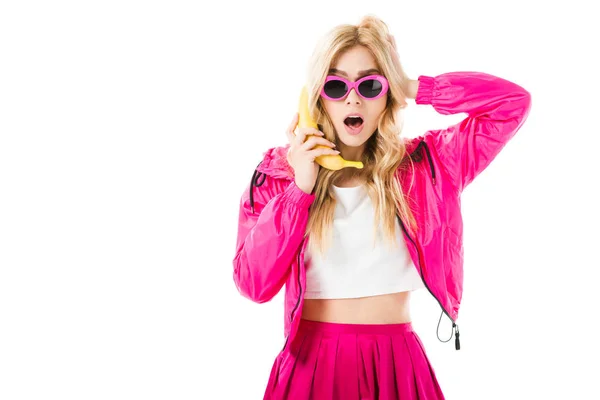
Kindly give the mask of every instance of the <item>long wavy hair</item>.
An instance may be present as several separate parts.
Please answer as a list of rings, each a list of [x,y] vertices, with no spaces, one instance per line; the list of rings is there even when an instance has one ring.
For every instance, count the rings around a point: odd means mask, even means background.
[[[408,170],[414,171],[414,166],[410,157],[406,157],[406,147],[400,137],[403,126],[402,110],[405,105],[406,90],[409,79],[400,65],[394,62],[391,53],[393,46],[389,40],[387,24],[375,16],[367,15],[357,25],[345,24],[336,26],[321,38],[314,51],[309,62],[306,84],[309,100],[309,111],[327,140],[337,143],[335,128],[321,101],[320,91],[330,69],[345,51],[357,45],[365,46],[372,54],[378,67],[389,83],[386,106],[379,119],[377,129],[366,143],[362,158],[364,169],[354,169],[352,176],[365,183],[367,192],[373,203],[375,211],[375,222],[373,228],[374,237],[377,238],[379,224],[381,223],[386,243],[397,246],[395,220],[397,214],[408,224],[407,229],[411,230],[416,229],[416,223],[411,210],[408,197],[403,193],[397,175]],[[309,244],[311,249],[323,254],[331,244],[334,213],[336,202],[331,185],[343,176],[348,177],[349,171],[334,171],[320,167],[315,186],[315,200],[309,209],[309,218],[305,235],[310,237]]]

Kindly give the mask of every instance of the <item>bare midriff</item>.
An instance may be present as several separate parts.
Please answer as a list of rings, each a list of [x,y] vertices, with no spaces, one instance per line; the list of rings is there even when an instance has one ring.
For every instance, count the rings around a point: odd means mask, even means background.
[[[302,314],[303,319],[315,321],[326,322],[358,324],[384,324],[403,323],[411,321],[409,309],[410,291],[366,297],[346,299],[304,299]]]
[[[411,322],[409,309],[410,291],[364,297],[344,299],[304,299],[302,314],[303,319],[315,321],[356,324],[389,324]],[[364,183],[357,179],[340,179],[336,185],[340,187],[354,187]]]

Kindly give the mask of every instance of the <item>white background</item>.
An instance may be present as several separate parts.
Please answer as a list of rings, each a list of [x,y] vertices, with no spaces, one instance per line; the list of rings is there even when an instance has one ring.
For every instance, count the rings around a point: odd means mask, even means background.
[[[517,82],[532,93],[532,109],[527,122],[491,165],[463,193],[465,264],[464,296],[459,316],[462,350],[454,351],[454,340],[444,344],[435,337],[440,308],[425,290],[413,295],[411,314],[447,399],[600,399],[597,332],[599,219],[598,115],[599,103],[597,22],[584,2],[394,1],[302,1],[290,2],[217,2],[203,5],[194,1],[2,2],[0,16],[0,399],[261,399],[274,358],[283,344],[283,291],[269,303],[257,305],[239,295],[232,279],[239,199],[265,149],[285,143],[285,129],[294,115],[309,56],[319,37],[339,23],[357,23],[365,13],[382,17],[396,38],[402,64],[411,77],[463,70],[483,71]],[[413,136],[460,121],[465,115],[441,116],[430,106],[412,103],[406,108],[404,135]],[[444,316],[439,333],[442,340],[451,336],[450,325]]]

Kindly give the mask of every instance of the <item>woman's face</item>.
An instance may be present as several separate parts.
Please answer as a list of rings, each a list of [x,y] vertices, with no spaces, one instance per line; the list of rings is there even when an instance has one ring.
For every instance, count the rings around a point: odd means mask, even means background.
[[[337,146],[342,157],[349,160],[358,160],[362,154],[365,144],[377,128],[379,119],[386,106],[387,94],[373,100],[361,98],[353,88],[344,99],[338,100],[330,100],[320,97],[325,109],[334,125],[337,138]],[[353,82],[364,76],[381,73],[376,66],[375,60],[366,47],[357,45],[344,52],[330,70],[328,74],[343,77]],[[347,116],[357,114],[362,115],[363,125],[354,131],[347,125],[348,121]]]

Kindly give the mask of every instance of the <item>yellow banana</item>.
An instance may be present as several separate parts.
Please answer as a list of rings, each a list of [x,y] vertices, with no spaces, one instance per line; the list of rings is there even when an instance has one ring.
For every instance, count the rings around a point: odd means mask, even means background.
[[[318,164],[325,168],[332,170],[339,170],[348,167],[354,167],[359,169],[363,169],[363,163],[359,161],[349,161],[344,159],[339,155],[326,155],[318,156],[315,160]],[[318,130],[318,126],[314,120],[310,116],[308,105],[308,93],[306,87],[303,87],[300,96],[298,109],[299,115],[298,127],[303,128],[310,127]],[[313,148],[329,148],[329,146],[321,145],[317,145]],[[309,138],[307,134],[306,140]]]

